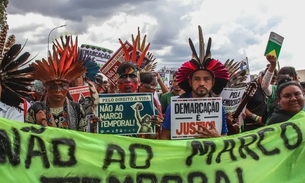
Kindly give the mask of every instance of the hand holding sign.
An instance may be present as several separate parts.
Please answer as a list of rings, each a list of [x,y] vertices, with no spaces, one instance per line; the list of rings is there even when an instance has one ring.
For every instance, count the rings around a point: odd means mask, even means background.
[[[206,127],[202,125],[198,125],[198,127],[200,130],[195,131],[198,133],[198,137],[201,138],[210,138],[219,137],[221,136],[218,132],[216,128],[215,123],[211,123],[210,125],[211,129],[209,129]]]
[[[268,55],[273,56],[277,58],[279,58],[279,56],[281,49],[283,43],[284,37],[283,37],[278,34],[274,32],[270,32],[270,34],[266,48],[264,55],[266,56]]]
[[[266,58],[268,61],[272,66],[276,66],[277,62],[277,57],[273,55],[266,55]]]

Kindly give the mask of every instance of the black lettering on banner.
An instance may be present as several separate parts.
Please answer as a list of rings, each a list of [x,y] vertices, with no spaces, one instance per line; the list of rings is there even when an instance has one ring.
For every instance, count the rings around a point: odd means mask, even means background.
[[[232,139],[226,139],[228,140],[223,140],[224,142],[224,146],[223,150],[219,152],[216,158],[216,162],[219,163],[221,162],[221,155],[226,152],[229,152],[231,160],[236,161],[237,159],[233,152],[235,145],[235,141]]]
[[[122,182],[119,180],[114,176],[111,176],[107,178],[107,183],[133,183],[133,179],[129,176],[125,177],[124,181]]]
[[[131,144],[129,147],[130,155],[130,167],[136,169],[146,169],[150,167],[150,162],[153,157],[153,152],[151,147],[147,145],[141,144],[137,144],[136,142],[135,144]],[[145,160],[145,164],[141,166],[136,164],[137,155],[136,153],[136,149],[141,149],[146,150],[146,151],[148,155],[147,159]]]
[[[274,129],[272,128],[265,128],[261,130],[260,130],[257,132],[259,137],[259,139],[257,143],[257,147],[261,150],[264,155],[273,155],[281,153],[279,152],[281,151],[277,148],[273,148],[275,149],[269,151],[261,144],[264,139],[265,135],[265,133],[270,131],[274,131]]]
[[[33,157],[38,156],[40,156],[42,161],[43,167],[45,168],[49,168],[50,166],[49,159],[48,161],[47,153],[45,145],[43,141],[40,137],[34,135],[30,135],[30,138],[28,144],[28,149],[26,158],[25,162],[25,166],[27,169],[30,168],[31,162]],[[39,150],[34,150],[34,146],[39,148]],[[35,146],[35,140],[37,143],[37,145]]]
[[[219,183],[230,183],[230,181],[228,177],[225,173],[224,171],[219,170],[217,171],[216,172],[216,181],[214,182]]]
[[[37,128],[35,126],[32,126],[28,127],[23,127],[19,130],[26,132],[30,132],[38,134],[41,134],[45,131],[45,127],[41,127]]]
[[[6,163],[6,157],[8,158],[9,162],[12,166],[16,166],[20,164],[20,136],[16,128],[12,128],[12,130],[14,134],[14,140],[12,144],[11,142],[10,139],[5,130],[0,130],[0,163]],[[12,147],[11,146],[11,144],[15,145]]]
[[[192,158],[196,155],[198,154],[198,150],[199,152],[199,156],[203,156],[204,155],[208,153],[207,158],[206,162],[209,166],[212,162],[212,158],[214,151],[215,153],[216,147],[216,146],[214,142],[212,141],[203,141],[203,146],[202,143],[198,141],[192,141],[191,144],[192,149],[192,153],[191,155],[187,157],[186,161],[186,165],[189,166],[193,165],[192,164]],[[209,154],[208,152],[210,148],[210,150]]]
[[[207,177],[204,173],[200,172],[193,172],[189,174],[188,177],[188,183],[194,183],[196,178],[198,180],[198,178],[202,179],[200,181],[195,181],[197,182],[206,183],[208,182],[208,178]]]
[[[141,183],[148,182],[145,180],[150,180],[151,183],[153,183],[157,182],[157,178],[154,174],[146,173],[141,173],[137,175],[137,178],[136,183]]]
[[[300,146],[302,142],[303,136],[302,138],[302,133],[300,129],[296,124],[289,122],[285,123],[284,123],[280,125],[282,131],[281,132],[281,138],[283,139],[285,147],[290,150],[292,150]],[[289,142],[289,140],[286,135],[287,127],[290,126],[295,130],[297,137],[293,136],[294,138],[291,139],[296,139],[297,141],[296,140],[295,144],[290,145]]]
[[[51,143],[52,143],[53,147],[53,164],[62,167],[69,167],[77,164],[77,161],[75,155],[76,145],[73,139],[68,139],[62,138],[64,139],[53,139]],[[59,147],[62,146],[67,146],[69,147],[68,152],[69,159],[67,161],[63,161],[61,157],[62,157],[62,155],[59,150],[60,149]]]
[[[111,163],[119,163],[121,169],[125,169],[126,167],[124,163],[125,163],[125,153],[123,149],[117,145],[113,144],[109,144],[107,147],[106,154],[106,156],[104,160],[104,164],[102,168],[105,170],[106,170]],[[112,159],[112,157],[114,153],[115,150],[119,155],[120,157],[120,159]]]
[[[43,177],[40,178],[41,183],[101,183],[101,179],[99,178],[90,178],[86,177],[82,178],[78,177],[72,177],[62,178],[58,177],[52,178],[48,178],[43,176]]]
[[[168,182],[173,183],[171,182],[175,181],[175,183],[182,183],[182,178],[178,175],[166,175],[162,177],[161,182],[162,183],[170,183]]]
[[[238,179],[238,183],[244,183],[243,174],[243,172],[241,168],[237,168],[236,171]]]
[[[250,135],[241,136],[243,137],[238,137],[239,141],[240,139],[241,144],[238,150],[241,157],[245,159],[247,157],[245,153],[243,152],[243,148],[245,152],[255,160],[259,160],[259,156],[253,151],[249,148],[250,145],[257,141],[258,138],[256,134],[248,134]],[[250,142],[246,143],[246,139],[249,139],[246,137],[250,137],[252,140]]]

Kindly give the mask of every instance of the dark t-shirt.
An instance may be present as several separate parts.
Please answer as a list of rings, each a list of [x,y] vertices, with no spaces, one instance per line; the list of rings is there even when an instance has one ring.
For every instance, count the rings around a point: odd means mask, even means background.
[[[265,112],[267,104],[266,105],[266,101],[267,99],[265,94],[259,83],[257,83],[258,88],[257,89],[254,95],[248,102],[246,108],[251,112],[259,116],[263,116]],[[244,123],[256,123],[255,120],[254,120],[250,118],[246,118],[244,121]],[[257,82],[255,79],[253,82]]]

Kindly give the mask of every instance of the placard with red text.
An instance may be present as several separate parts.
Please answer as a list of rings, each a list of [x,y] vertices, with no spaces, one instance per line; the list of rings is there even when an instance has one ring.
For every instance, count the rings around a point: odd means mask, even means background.
[[[222,97],[210,97],[206,98],[171,98],[171,139],[184,139],[193,138],[198,136],[196,130],[203,131],[198,125],[206,126],[209,130],[211,124],[214,123],[218,132],[221,133],[222,127]]]

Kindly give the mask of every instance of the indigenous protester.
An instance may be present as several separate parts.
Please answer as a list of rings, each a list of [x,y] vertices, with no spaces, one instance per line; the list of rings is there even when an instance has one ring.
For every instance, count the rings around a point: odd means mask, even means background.
[[[294,115],[303,110],[304,105],[304,101],[302,87],[299,82],[295,81],[291,77],[287,76],[278,81],[277,94],[277,100],[280,108],[276,108],[272,114],[268,122],[268,126],[269,125],[286,121],[293,117]]]
[[[223,89],[226,85],[229,79],[229,75],[228,71],[223,64],[219,61],[215,59],[211,58],[211,54],[210,50],[211,46],[211,38],[209,38],[207,48],[205,53],[204,46],[203,37],[201,28],[199,25],[199,36],[200,44],[199,57],[198,57],[195,49],[191,39],[189,39],[189,43],[192,51],[192,59],[182,64],[182,65],[178,70],[176,77],[178,84],[185,92],[178,98],[199,98],[212,97],[211,92],[217,95],[221,93]],[[215,137],[219,137],[222,135],[226,135],[228,131],[226,123],[226,117],[224,109],[222,111],[222,128],[221,132],[217,132],[215,125],[211,124],[211,130],[201,125],[197,132],[200,137],[206,138]],[[163,123],[163,127],[161,135],[161,139],[170,139],[171,123],[171,105],[169,105],[165,113],[165,118]]]
[[[122,48],[124,52],[125,60],[122,64],[118,66],[117,73],[119,76],[117,83],[117,88],[118,86],[119,93],[135,93],[139,92],[139,89],[143,92],[144,87],[139,88],[140,81],[139,82],[140,71],[142,70],[152,62],[149,58],[145,58],[145,56],[149,48],[150,44],[149,43],[146,47],[144,42],[143,45],[142,43],[143,47],[142,52],[138,52],[138,50],[137,46],[139,42],[140,36],[138,35],[134,41],[133,39],[133,49],[131,53],[129,53],[124,43],[119,39]],[[156,115],[150,117],[149,121],[153,124],[158,126],[160,123],[161,119]],[[153,139],[158,138],[159,131],[157,134],[151,135],[139,135],[139,137]],[[153,83],[153,79],[148,83],[141,83],[146,85],[148,84],[150,88],[156,86],[156,83],[152,84],[155,86],[151,86],[152,82]],[[154,105],[158,112],[158,106],[155,100]],[[149,74],[149,79],[153,78],[155,77]],[[149,90],[149,92],[156,92],[153,90]],[[145,87],[146,88],[145,92],[148,92],[147,87]],[[147,63],[145,64],[147,65],[142,65],[143,62]]]
[[[38,80],[35,80],[33,83],[33,84],[32,88],[31,86],[32,94],[27,98],[31,105],[36,101],[40,101],[44,99],[45,95],[45,89],[42,82]]]
[[[269,120],[271,115],[275,109],[276,108],[278,107],[277,102],[277,95],[276,97],[277,91],[277,85],[271,85],[271,82],[274,77],[274,72],[276,72],[277,59],[275,56],[267,55],[266,58],[270,64],[268,69],[265,74],[262,81],[261,86],[265,93],[268,97],[267,102],[267,108],[265,116],[266,122],[267,124]],[[280,77],[283,77],[283,75],[287,75],[291,77],[295,81],[299,82],[298,76],[296,71],[294,67],[286,66],[287,67],[282,67],[278,72],[278,79],[276,80],[280,80]]]
[[[97,73],[94,78],[94,84],[98,93],[100,94],[104,93],[108,93],[108,81],[104,81],[103,78],[102,74],[101,73]]]
[[[265,126],[265,121],[263,120],[263,116],[265,113],[266,107],[267,107],[266,103],[267,97],[264,91],[261,87],[262,80],[267,70],[268,69],[265,70],[260,72],[260,73],[257,78],[250,82],[252,83],[256,86],[253,92],[254,94],[249,100],[246,106],[245,112],[246,116],[244,120],[243,131],[248,131],[252,130]],[[248,87],[251,86],[250,84]]]
[[[44,101],[35,102],[28,111],[25,122],[37,124],[44,126],[48,126],[81,131],[87,131],[87,123],[85,119],[85,115],[81,105],[68,99],[67,95],[69,92],[69,84],[76,79],[82,76],[86,71],[84,64],[84,60],[78,60],[78,54],[77,37],[74,43],[71,36],[65,36],[65,41],[62,35],[61,38],[62,45],[59,44],[57,39],[53,45],[53,54],[49,53],[48,61],[43,58],[42,61],[37,61],[33,64],[35,71],[33,75],[35,79],[39,79],[43,82],[46,89],[46,97]]]
[[[83,55],[83,53],[79,51],[78,57],[78,61],[84,62],[84,65],[86,69],[86,72],[79,77],[70,84],[70,87],[76,87],[87,86],[90,92],[90,96],[88,96],[82,97],[80,101],[78,101],[82,106],[84,110],[86,115],[96,114],[96,108],[98,104],[99,97],[98,96],[98,92],[96,88],[94,83],[95,77],[99,71],[100,68],[96,62],[92,60],[93,59],[89,56]]]
[[[224,64],[227,69],[229,73],[230,78],[225,88],[231,88],[229,89],[236,88],[245,88],[247,85],[246,80],[248,76],[249,78],[248,72],[246,69],[240,70],[241,65],[242,61],[238,62],[234,62],[234,59],[230,60],[229,58]],[[244,117],[244,115],[242,112],[242,110],[246,104],[247,100],[241,100],[241,102],[235,111],[229,111],[231,112],[226,111],[226,115],[227,121],[226,119],[228,130],[228,135],[231,135],[236,134],[240,132],[241,121]],[[241,98],[245,99],[245,95]],[[241,116],[242,118],[239,117]]]
[[[164,94],[161,94],[160,98],[160,102],[162,107],[162,113],[164,114],[167,108],[171,101],[171,98],[176,96],[177,97],[184,93],[184,92],[180,87],[177,82],[176,75],[177,72],[176,71],[173,75],[172,86],[172,91],[168,92]]]
[[[15,37],[16,36],[12,35],[7,38],[8,25],[4,25],[1,29],[0,36],[0,117],[3,118],[14,120],[18,122],[24,122],[25,115],[27,110],[30,105],[25,99],[30,95],[31,89],[31,84],[34,80],[31,76],[34,69],[33,67],[25,67],[21,69],[21,67],[28,64],[32,60],[28,60],[30,53],[26,52],[19,56],[19,55],[23,48],[22,44],[15,44]]]

